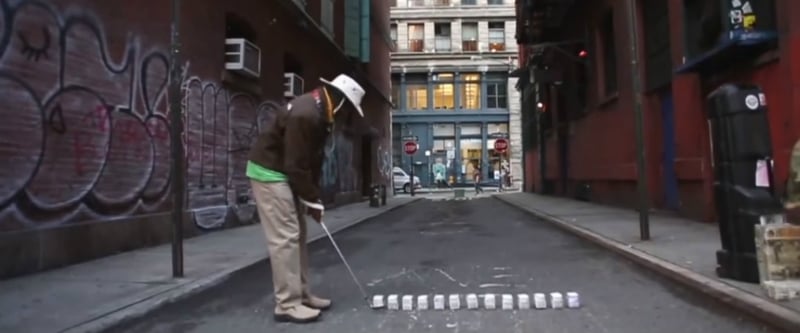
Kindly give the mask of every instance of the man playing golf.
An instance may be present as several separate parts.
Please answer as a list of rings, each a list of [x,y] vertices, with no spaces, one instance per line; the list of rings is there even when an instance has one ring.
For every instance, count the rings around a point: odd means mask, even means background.
[[[340,110],[347,100],[360,116],[364,116],[360,104],[365,93],[364,89],[349,76],[343,74],[330,81],[319,79],[325,84],[294,99],[277,113],[274,119],[260,135],[250,151],[246,174],[251,180],[251,185],[261,224],[264,230],[271,263],[276,304],[274,314],[276,321],[302,323],[315,321],[320,317],[320,311],[331,307],[331,301],[312,295],[308,285],[308,256],[306,244],[306,214],[311,215],[315,221],[320,222],[324,211],[320,191],[320,177],[326,140],[332,133],[335,115],[342,114]]]

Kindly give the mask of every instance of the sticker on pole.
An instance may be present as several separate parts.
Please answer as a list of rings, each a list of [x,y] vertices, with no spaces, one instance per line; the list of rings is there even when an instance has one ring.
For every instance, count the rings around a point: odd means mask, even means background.
[[[752,95],[747,95],[745,99],[745,103],[748,108],[752,110],[756,110],[759,106],[760,102],[759,101],[758,96],[750,94]]]

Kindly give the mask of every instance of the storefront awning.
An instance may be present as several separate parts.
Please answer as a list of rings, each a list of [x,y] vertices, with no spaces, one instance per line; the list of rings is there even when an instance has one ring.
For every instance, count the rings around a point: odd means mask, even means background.
[[[733,68],[738,68],[749,66],[753,59],[766,51],[777,38],[777,33],[773,31],[731,31],[728,37],[721,42],[714,48],[692,60],[687,62],[674,71],[679,74],[692,72],[702,74],[714,73]]]

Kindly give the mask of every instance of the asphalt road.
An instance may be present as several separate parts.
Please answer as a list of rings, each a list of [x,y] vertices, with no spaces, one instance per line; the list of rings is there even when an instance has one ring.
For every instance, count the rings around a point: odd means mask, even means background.
[[[622,259],[560,231],[492,198],[467,201],[422,201],[397,210],[339,233],[334,236],[355,271],[371,294],[527,293],[561,291],[580,292],[582,305],[580,309],[505,311],[501,310],[411,311],[369,310],[327,238],[310,245],[313,287],[318,294],[334,299],[334,305],[318,323],[304,325],[275,323],[272,318],[273,301],[269,266],[265,263],[241,272],[219,286],[175,304],[171,304],[154,314],[113,330],[113,332],[200,332],[219,333],[274,332],[366,333],[383,332],[540,332],[548,333],[605,332],[613,333],[775,332],[668,283]]]

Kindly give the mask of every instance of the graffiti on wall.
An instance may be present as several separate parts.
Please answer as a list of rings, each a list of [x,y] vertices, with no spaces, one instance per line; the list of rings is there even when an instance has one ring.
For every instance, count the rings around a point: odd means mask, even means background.
[[[335,194],[339,192],[347,192],[356,191],[359,185],[357,169],[355,164],[354,147],[354,142],[350,139],[340,130],[335,130],[333,135],[327,139],[325,150],[325,158],[323,162],[321,178],[321,188],[325,202],[333,202]]]
[[[170,208],[170,131],[168,111],[169,62],[167,47],[147,44],[141,36],[129,35],[126,40],[113,39],[111,44],[100,20],[84,11],[66,12],[57,10],[46,1],[26,0],[18,1],[0,0],[0,110],[4,120],[0,125],[0,156],[4,166],[0,171],[0,232],[44,228],[74,223],[111,221],[141,215],[167,212]],[[260,100],[250,95],[225,89],[217,82],[192,75],[188,62],[183,68],[181,104],[184,112],[184,141],[187,163],[187,204],[197,226],[206,229],[217,228],[232,220],[249,220],[255,216],[245,171],[249,148],[281,103]],[[327,197],[358,189],[358,174],[355,166],[354,143],[337,130],[332,150],[328,151],[322,184]]]
[[[63,15],[43,1],[23,1],[12,5],[8,0],[0,0],[0,111],[4,120],[0,125],[0,158],[5,162],[0,174],[0,231],[40,228],[67,223],[104,220],[169,210],[170,156],[167,92],[169,65],[167,54],[163,49],[147,47],[137,38],[129,37],[120,50],[110,50],[104,30],[98,20],[84,13]],[[188,172],[189,207],[193,212],[198,226],[212,228],[224,223],[237,198],[248,191],[244,171],[247,149],[277,103],[258,101],[248,95],[229,92],[192,76],[184,80],[184,99]]]

